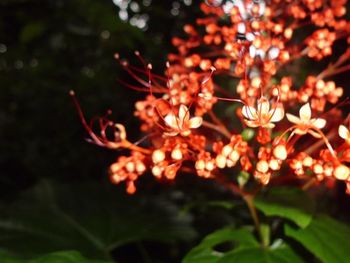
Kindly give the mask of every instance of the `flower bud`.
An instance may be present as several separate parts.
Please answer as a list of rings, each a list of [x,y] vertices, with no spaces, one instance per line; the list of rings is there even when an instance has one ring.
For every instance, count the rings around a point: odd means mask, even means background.
[[[350,173],[350,169],[346,166],[341,164],[342,165],[339,165],[335,168],[334,173],[333,171],[335,177],[339,180],[345,180],[349,177]]]
[[[261,160],[257,163],[256,168],[259,172],[264,173],[268,172],[269,168],[269,166],[267,162],[268,161],[262,160]]]
[[[177,160],[181,160],[183,157],[183,155],[180,149],[174,149],[171,153],[171,155],[172,159]]]
[[[161,162],[165,159],[165,155],[164,151],[157,149],[159,150],[155,150],[152,155],[152,159],[153,163],[157,163]]]
[[[234,162],[237,162],[239,160],[240,156],[239,152],[237,150],[233,150],[229,156],[229,159]]]
[[[221,168],[221,169],[225,168],[226,164],[226,157],[222,155],[218,155],[216,158],[216,163],[217,167]]]
[[[283,145],[278,145],[278,146],[274,148],[273,153],[273,154],[277,159],[281,160],[285,160],[287,157],[287,151],[285,146]]]

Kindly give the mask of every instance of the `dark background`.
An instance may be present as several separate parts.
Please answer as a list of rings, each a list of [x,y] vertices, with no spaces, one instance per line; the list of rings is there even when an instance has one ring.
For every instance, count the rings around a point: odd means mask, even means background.
[[[38,254],[65,249],[75,249],[87,256],[102,258],[109,252],[120,262],[177,262],[204,235],[221,226],[229,224],[239,224],[249,217],[245,212],[233,213],[230,206],[240,207],[244,205],[231,197],[225,190],[209,181],[199,180],[192,175],[181,176],[175,185],[155,183],[149,174],[141,179],[137,195],[131,197],[124,194],[124,186],[111,186],[108,180],[107,167],[118,157],[118,153],[99,148],[83,140],[87,137],[68,93],[71,88],[75,90],[87,118],[103,114],[110,108],[113,112],[112,119],[126,125],[129,138],[136,142],[140,137],[137,120],[133,116],[133,103],[144,96],[119,84],[116,79],[128,79],[113,56],[116,51],[133,63],[138,63],[132,52],[138,49],[148,62],[152,62],[155,72],[162,73],[167,54],[172,51],[171,36],[182,36],[182,25],[193,21],[199,13],[198,6],[180,1],[137,1],[139,8],[128,6],[129,21],[122,21],[119,17],[120,7],[108,0],[0,0],[0,193],[1,202],[0,229],[0,247],[20,256],[30,257]],[[347,218],[343,205],[348,205],[341,186],[334,196],[325,200],[325,204],[337,200],[339,205],[331,205],[332,213],[341,218]],[[73,219],[104,243],[105,247],[101,248],[84,235],[67,217]],[[146,29],[129,24],[139,16],[148,17]],[[344,74],[337,79],[338,84],[344,86],[349,82]],[[339,43],[336,52],[340,53],[346,43]]]
[[[74,89],[88,119],[96,115],[103,115],[110,108],[113,112],[112,119],[125,125],[132,142],[141,138],[137,119],[133,117],[134,102],[146,95],[129,89],[118,83],[118,79],[129,80],[113,56],[117,52],[132,63],[138,64],[133,52],[138,49],[145,59],[153,64],[154,71],[162,74],[167,54],[172,51],[171,36],[182,35],[182,26],[188,22],[193,22],[200,8],[178,1],[144,1],[136,1],[139,5],[139,10],[128,7],[129,21],[122,21],[119,17],[120,7],[109,0],[0,0],[0,139],[1,143],[0,160],[0,196],[1,200],[0,233],[0,248],[20,256],[28,257],[59,250],[77,250],[86,256],[94,258],[106,258],[107,252],[120,262],[178,262],[200,237],[221,226],[233,222],[233,215],[226,212],[227,203],[221,203],[226,197],[231,198],[222,188],[213,186],[212,182],[204,182],[191,175],[178,180],[177,185],[157,184],[150,175],[145,175],[139,184],[138,193],[132,197],[125,194],[125,185],[113,186],[108,179],[108,167],[121,153],[109,151],[87,143],[84,139],[87,135],[82,126],[69,94],[69,90]],[[116,247],[100,249],[67,220],[67,216],[77,222],[102,241],[106,246],[117,243]],[[146,29],[131,25],[132,17],[148,16]],[[195,210],[201,211],[196,218],[192,216]],[[56,205],[61,211],[52,210]]]

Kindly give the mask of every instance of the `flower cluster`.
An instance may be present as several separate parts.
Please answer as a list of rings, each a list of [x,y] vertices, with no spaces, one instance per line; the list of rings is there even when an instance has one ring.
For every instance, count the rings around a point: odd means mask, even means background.
[[[224,177],[232,183],[237,183],[241,189],[248,184],[258,187],[293,180],[305,184],[325,182],[329,186],[338,180],[346,183],[350,194],[350,143],[349,118],[343,118],[342,108],[347,102],[340,102],[343,92],[330,77],[349,69],[350,49],[346,50],[317,75],[303,76],[305,61],[319,61],[332,56],[335,42],[342,40],[350,42],[350,23],[344,19],[346,0],[304,0],[300,1],[260,0],[222,1],[207,1],[200,6],[204,16],[197,19],[195,25],[187,25],[183,28],[188,37],[182,38],[175,37],[172,42],[177,52],[169,55],[164,74],[153,74],[152,64],[147,64],[138,52],[134,52],[143,66],[137,67],[128,64],[116,54],[116,58],[137,83],[126,86],[146,93],[145,99],[136,102],[134,115],[140,120],[140,130],[146,135],[144,140],[134,143],[128,141],[123,124],[115,124],[104,116],[99,121],[100,129],[97,133],[87,123],[74,96],[74,98],[84,125],[94,144],[114,149],[128,149],[131,155],[121,157],[109,167],[112,183],[126,182],[128,193],[135,193],[136,179],[148,172],[159,180],[174,180],[180,173],[192,173],[202,177],[220,180]],[[219,104],[227,108],[226,115],[216,109]],[[242,170],[247,177],[243,182],[239,175]],[[114,138],[107,137],[107,131],[111,130]]]

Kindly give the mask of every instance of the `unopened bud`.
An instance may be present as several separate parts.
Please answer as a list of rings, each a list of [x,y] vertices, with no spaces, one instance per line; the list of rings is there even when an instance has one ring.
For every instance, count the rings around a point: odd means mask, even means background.
[[[283,145],[278,145],[278,146],[274,148],[273,153],[273,154],[277,159],[281,160],[285,160],[287,157],[287,151],[285,146]]]
[[[233,162],[237,162],[239,160],[240,156],[239,152],[237,150],[233,150],[229,156],[229,159],[233,161]]]
[[[222,154],[226,157],[233,151],[233,149],[231,145],[228,145],[224,146],[222,150]]]
[[[152,159],[153,163],[157,163],[161,162],[165,159],[165,155],[164,151],[157,149],[159,150],[155,150],[152,155]]]
[[[158,166],[154,166],[152,169],[152,173],[155,177],[160,178],[162,174],[162,169]]]
[[[215,169],[215,166],[213,161],[210,161],[206,162],[205,166],[206,170],[211,171]]]
[[[310,157],[308,156],[304,158],[303,161],[303,166],[308,167],[310,167],[312,164],[313,163],[313,159]]]
[[[269,169],[269,166],[267,162],[268,161],[262,160],[258,162],[256,166],[256,168],[259,172],[263,173],[267,173]]]
[[[269,166],[270,168],[275,171],[280,169],[280,165],[278,161],[279,160],[273,159],[271,161],[270,159]]]
[[[350,174],[350,170],[347,166],[340,164],[342,165],[337,166],[334,171],[334,176],[339,180],[344,180],[348,179],[348,178]]]
[[[198,160],[195,164],[195,168],[198,170],[204,170],[205,168],[205,164],[204,160]]]
[[[128,172],[133,173],[135,170],[135,166],[134,162],[128,162],[125,167]]]
[[[319,164],[315,164],[313,168],[314,173],[317,174],[322,174],[323,172],[323,166]]]
[[[183,157],[183,155],[180,149],[174,149],[171,153],[171,155],[172,159],[177,160],[181,160]]]
[[[222,169],[225,168],[226,164],[226,157],[222,155],[218,155],[216,158],[216,164],[218,167]]]

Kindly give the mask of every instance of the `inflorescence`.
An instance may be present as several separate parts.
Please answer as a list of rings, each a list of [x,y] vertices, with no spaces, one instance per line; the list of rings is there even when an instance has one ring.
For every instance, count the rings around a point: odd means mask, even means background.
[[[148,171],[158,180],[174,180],[179,173],[192,173],[204,178],[210,178],[220,181],[224,180],[242,190],[248,185],[259,187],[269,184],[297,181],[306,186],[322,182],[331,187],[337,180],[345,182],[350,194],[350,141],[349,118],[344,118],[342,109],[346,108],[347,100],[341,99],[344,90],[329,78],[350,69],[350,47],[318,74],[302,76],[302,72],[310,70],[302,63],[307,56],[310,65],[331,56],[336,41],[350,41],[350,23],[344,19],[346,0],[269,0],[238,0],[226,2],[220,5],[201,3],[203,17],[197,19],[195,25],[184,25],[185,39],[174,37],[172,41],[178,52],[168,55],[165,73],[161,75],[154,74],[151,65],[146,63],[139,53],[135,52],[142,66],[136,67],[114,55],[123,67],[138,83],[126,85],[147,94],[144,100],[136,101],[134,114],[140,121],[140,129],[146,136],[142,142],[133,143],[128,140],[124,125],[110,121],[107,115],[98,119],[99,131],[94,130],[86,121],[73,92],[73,97],[84,125],[90,136],[90,141],[98,145],[112,149],[127,149],[131,153],[127,156],[121,156],[110,167],[110,178],[113,183],[126,183],[128,193],[135,193],[137,179]],[[230,115],[223,115],[215,107],[226,107]]]

